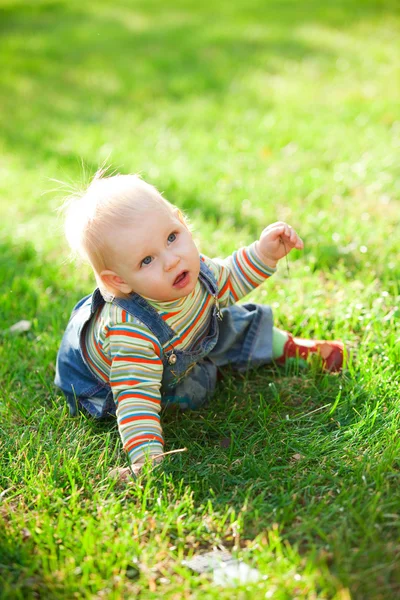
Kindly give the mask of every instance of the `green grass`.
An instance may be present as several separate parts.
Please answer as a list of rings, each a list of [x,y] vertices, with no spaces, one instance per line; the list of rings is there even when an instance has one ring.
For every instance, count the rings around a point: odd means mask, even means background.
[[[399,297],[400,112],[399,107],[400,14],[397,0],[336,0],[325,5],[315,0],[243,0],[195,3],[188,0],[113,1],[3,0],[0,9],[0,380],[0,598],[166,598],[383,599],[400,597]],[[210,407],[197,413],[163,415],[167,450],[187,447],[187,452],[169,456],[160,467],[135,484],[119,487],[106,476],[111,468],[126,464],[115,424],[69,418],[64,402],[52,385],[57,348],[72,305],[94,286],[89,270],[71,265],[56,210],[68,185],[84,181],[106,160],[122,172],[139,172],[190,214],[201,249],[209,255],[224,255],[257,237],[262,227],[278,218],[291,222],[305,240],[305,251],[289,256],[290,274],[282,263],[279,274],[252,295],[253,300],[273,305],[276,323],[299,335],[344,338],[354,354],[343,376],[325,376],[315,368],[262,369],[241,377],[228,373]],[[182,558],[223,545],[266,576],[260,583],[232,591],[219,588],[181,566]],[[6,329],[21,318],[33,321],[28,333],[12,336]]]

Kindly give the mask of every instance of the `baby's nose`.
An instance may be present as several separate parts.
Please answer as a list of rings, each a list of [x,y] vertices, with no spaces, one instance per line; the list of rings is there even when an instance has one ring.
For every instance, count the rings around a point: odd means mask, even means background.
[[[180,258],[176,255],[172,254],[167,257],[165,261],[165,270],[167,271],[171,270],[176,267],[176,266],[179,262]]]

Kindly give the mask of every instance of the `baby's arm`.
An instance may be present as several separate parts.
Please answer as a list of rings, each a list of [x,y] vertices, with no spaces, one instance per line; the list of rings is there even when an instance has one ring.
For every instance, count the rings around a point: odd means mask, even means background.
[[[160,421],[161,399],[160,391],[163,369],[161,357],[162,349],[156,337],[143,325],[136,321],[123,323],[110,327],[108,336],[111,357],[110,382],[116,406],[116,411],[118,426],[124,449],[128,455],[134,472],[145,462],[147,456],[151,461],[160,456],[163,452],[164,443]]]
[[[248,246],[235,251],[232,255],[222,260],[205,258],[206,264],[210,267],[217,279],[219,292],[218,297],[221,308],[229,306],[245,296],[275,273],[277,261],[294,247],[302,248],[302,242],[295,232],[284,223],[276,223],[264,229],[259,240]]]

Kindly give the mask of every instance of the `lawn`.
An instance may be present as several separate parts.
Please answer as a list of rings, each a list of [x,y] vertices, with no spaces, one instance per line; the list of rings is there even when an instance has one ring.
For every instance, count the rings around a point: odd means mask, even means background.
[[[0,418],[0,597],[7,599],[53,598],[232,599],[394,599],[400,596],[399,290],[400,138],[400,12],[397,0],[279,0],[241,0],[197,3],[186,0],[79,0],[2,0],[0,11]],[[69,417],[64,401],[53,385],[55,356],[73,303],[95,287],[90,270],[70,263],[58,209],[65,195],[84,183],[105,162],[122,173],[139,172],[190,215],[201,250],[211,256],[222,256],[255,239],[266,224],[282,218],[297,228],[306,248],[290,255],[288,267],[283,260],[278,273],[250,296],[253,301],[272,304],[276,324],[298,335],[345,339],[352,355],[343,375],[325,375],[314,365],[263,368],[238,377],[228,371],[209,407],[195,413],[163,414],[166,450],[188,448],[166,458],[162,466],[133,483],[119,486],[108,477],[109,470],[126,464],[115,423]],[[262,572],[263,580],[233,590],[215,586],[209,577],[194,575],[182,562],[184,558],[220,547]],[[22,318],[32,322],[29,332],[12,334],[8,328]]]

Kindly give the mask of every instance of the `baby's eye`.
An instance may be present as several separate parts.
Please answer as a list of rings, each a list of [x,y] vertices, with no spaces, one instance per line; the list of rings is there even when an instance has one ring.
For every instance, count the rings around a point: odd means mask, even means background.
[[[168,242],[171,243],[174,241],[175,241],[176,237],[177,237],[176,233],[171,233],[168,237]]]
[[[148,256],[144,258],[141,263],[141,267],[143,265],[147,265],[151,263],[152,261],[152,257],[150,256]]]

